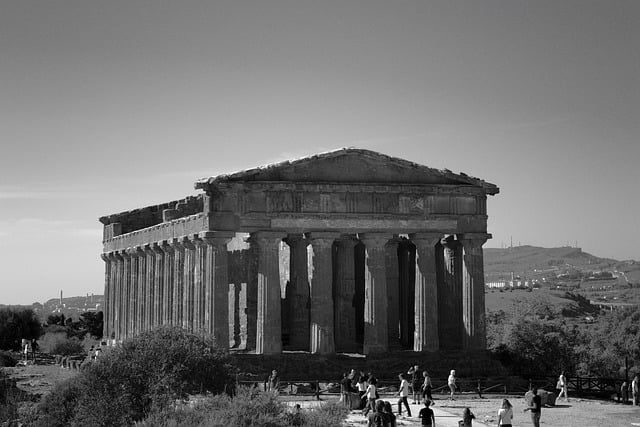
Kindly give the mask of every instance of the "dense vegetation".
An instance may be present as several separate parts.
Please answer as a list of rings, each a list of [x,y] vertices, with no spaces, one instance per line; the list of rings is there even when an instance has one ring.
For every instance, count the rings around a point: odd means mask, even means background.
[[[33,310],[29,308],[19,308],[8,307],[4,308],[0,308],[0,350],[20,350],[21,339],[36,339],[40,336],[42,329],[40,322]]]
[[[39,408],[40,415],[36,425],[47,426],[84,425],[128,425],[146,418],[149,414],[162,411],[191,394],[206,392],[221,393],[231,383],[230,370],[225,352],[214,347],[208,338],[192,334],[178,328],[161,328],[141,335],[133,339],[125,341],[123,345],[112,349],[89,365],[70,381],[60,385],[44,398]]]
[[[626,358],[630,374],[640,373],[640,308],[632,307],[598,314],[593,323],[583,324],[572,322],[563,315],[567,309],[549,303],[543,296],[532,301],[517,301],[512,312],[499,311],[488,316],[487,326],[489,347],[514,374],[527,377],[549,375],[556,375],[560,369],[571,375],[613,377],[624,376]]]

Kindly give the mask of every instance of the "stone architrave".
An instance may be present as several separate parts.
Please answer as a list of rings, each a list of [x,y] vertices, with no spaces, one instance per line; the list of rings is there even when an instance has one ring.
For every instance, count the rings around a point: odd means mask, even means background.
[[[385,252],[385,245],[392,238],[392,234],[380,233],[367,233],[359,235],[360,241],[365,245],[365,297],[364,320],[364,335],[363,354],[386,352],[388,348],[387,323],[387,293]]]
[[[355,236],[345,235],[336,240],[337,248],[335,267],[335,276],[336,280],[334,292],[334,319],[335,343],[336,351],[347,352],[358,352],[358,347],[356,337],[356,315],[354,302],[355,294],[355,280],[354,249],[357,243]]]
[[[186,330],[193,331],[194,304],[194,281],[195,259],[195,247],[189,239],[185,237],[182,241],[182,245],[184,246],[184,288],[182,304],[182,325]]]
[[[323,232],[313,232],[307,236],[310,243],[307,248],[308,264],[308,271],[310,290],[310,353],[327,354],[335,352],[334,331],[334,310],[332,294],[332,283],[333,279],[332,264],[332,244],[339,237],[339,233]]]
[[[163,241],[160,247],[164,253],[163,272],[163,288],[162,309],[161,324],[168,325],[172,323],[173,300],[174,292],[173,286],[174,276],[174,251],[173,247],[169,241]]]
[[[459,236],[460,241],[463,249],[463,311],[464,335],[463,346],[465,350],[484,350],[486,347],[486,337],[484,283],[483,250],[482,246],[492,235],[484,233],[467,233]]]
[[[182,306],[184,291],[184,272],[185,252],[185,248],[179,240],[175,239],[169,243],[174,251],[174,289],[171,322],[173,326],[183,326],[183,304]]]
[[[309,300],[310,295],[308,274],[307,255],[307,246],[310,242],[301,234],[288,234],[286,241],[290,248],[290,276],[291,300],[289,303],[291,323],[289,345],[292,350],[300,350],[309,351],[310,345]]]
[[[163,279],[164,273],[165,254],[162,248],[164,243],[163,241],[153,243],[152,248],[155,255],[154,282],[154,291],[153,306],[154,306],[152,322],[152,327],[155,328],[162,325],[163,315],[163,302],[165,291],[165,284]]]
[[[439,335],[438,308],[436,251],[435,247],[442,237],[441,233],[417,233],[409,235],[416,248],[415,291],[415,320],[414,343],[414,351],[439,351]]]
[[[279,272],[279,245],[286,234],[277,232],[260,231],[253,234],[251,240],[257,247],[257,305],[256,354],[276,354],[282,351],[281,323],[281,298]]]
[[[234,233],[226,232],[203,232],[198,235],[206,246],[206,258],[204,264],[204,314],[205,330],[213,336],[214,342],[226,347],[229,343],[229,291],[227,243],[234,237]]]

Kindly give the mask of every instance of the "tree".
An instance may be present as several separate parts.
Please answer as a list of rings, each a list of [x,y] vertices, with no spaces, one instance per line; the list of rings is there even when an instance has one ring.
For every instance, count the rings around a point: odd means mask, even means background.
[[[232,383],[226,350],[214,347],[211,339],[191,333],[179,328],[165,327],[141,334],[108,351],[76,376],[76,383],[58,387],[44,398],[39,410],[41,414],[39,425],[129,425],[146,417],[149,413],[172,405],[176,399],[184,398],[189,394],[205,392],[218,393],[223,392],[228,384]],[[56,408],[73,408],[73,412],[56,413]]]
[[[0,349],[7,350],[20,350],[21,339],[36,339],[41,335],[42,329],[40,322],[34,311],[30,308],[22,308],[11,307],[0,309]]]

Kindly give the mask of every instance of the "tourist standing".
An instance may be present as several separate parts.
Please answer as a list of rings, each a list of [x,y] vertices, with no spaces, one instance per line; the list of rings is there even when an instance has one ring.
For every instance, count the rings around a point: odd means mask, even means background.
[[[350,397],[351,389],[351,381],[347,373],[344,373],[341,382],[340,381],[341,387],[341,396],[340,400],[347,408],[351,409],[351,401]]]
[[[376,401],[378,394],[376,385],[377,381],[375,377],[371,376],[368,382],[369,383],[367,389],[365,393],[367,400],[367,408],[365,408],[365,413],[371,410],[375,411],[376,406]]]
[[[563,370],[560,375],[557,383],[557,387],[560,391],[558,397],[559,400],[563,395],[565,400],[565,401],[569,402],[568,397],[568,391],[566,378]]]
[[[409,394],[409,382],[405,379],[404,374],[399,374],[400,383],[399,390],[399,395],[400,397],[398,401],[398,416],[402,416],[402,404],[404,404],[407,412],[407,416],[411,418],[411,410],[408,403],[407,399]]]
[[[540,427],[541,409],[541,397],[537,393],[537,387],[533,387],[532,391],[533,397],[530,403],[530,407],[524,409],[525,412],[530,410],[531,416],[532,423],[534,427]]]
[[[472,427],[472,420],[475,419],[475,416],[467,406],[463,411],[463,418],[459,423],[459,427]]]
[[[449,375],[448,378],[447,383],[450,390],[450,400],[456,400],[454,399],[454,395],[456,388],[456,378],[455,376],[456,372],[455,370],[451,370]]]
[[[279,389],[280,381],[279,376],[277,372],[278,371],[274,369],[271,374],[268,378],[267,382],[268,388],[268,390],[274,393],[274,394],[278,394],[279,393]]]
[[[431,391],[432,391],[432,386],[431,379],[426,369],[423,373],[422,396],[423,402],[426,398],[427,399],[431,401],[431,404],[435,404],[434,400],[433,399]]]
[[[425,407],[420,410],[419,415],[421,422],[422,426],[431,426],[435,427],[435,416],[433,410],[429,408],[430,404],[430,400],[425,400],[424,405]]]
[[[501,407],[498,411],[498,426],[505,427],[512,427],[513,411],[512,406],[508,400],[509,399],[503,399]]]
[[[419,365],[414,365],[407,372],[410,376],[412,390],[413,404],[416,404],[419,399],[420,376]]]
[[[638,374],[637,373],[632,381],[632,391],[633,405],[640,405],[639,398],[640,400],[640,382]]]
[[[357,387],[361,403],[359,408],[365,408],[367,404],[366,392],[368,387],[368,383],[366,377],[363,372],[362,375],[358,378]]]

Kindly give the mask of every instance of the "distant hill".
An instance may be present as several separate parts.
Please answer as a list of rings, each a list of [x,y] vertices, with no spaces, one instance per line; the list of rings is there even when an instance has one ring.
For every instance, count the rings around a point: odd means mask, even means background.
[[[640,284],[640,262],[631,260],[622,261],[606,258],[600,258],[585,252],[581,248],[571,247],[545,248],[526,245],[503,249],[491,248],[484,248],[484,257],[485,273],[489,280],[494,279],[505,278],[513,272],[517,275],[524,275],[529,278],[553,273],[558,274],[568,273],[572,271],[589,272],[614,271],[625,273],[627,281]]]

